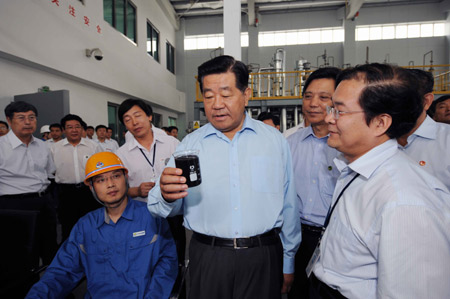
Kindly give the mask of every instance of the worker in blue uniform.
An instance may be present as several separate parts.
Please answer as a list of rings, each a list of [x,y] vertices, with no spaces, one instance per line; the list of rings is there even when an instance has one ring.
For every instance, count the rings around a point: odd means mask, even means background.
[[[87,280],[87,292],[84,298],[169,298],[177,273],[177,257],[175,245],[165,219],[153,217],[148,211],[145,203],[135,201],[127,197],[128,184],[127,179],[128,171],[118,157],[110,152],[102,152],[93,155],[87,162],[85,182],[90,188],[95,197],[104,207],[91,212],[80,219],[74,227],[69,237],[63,244],[41,280],[32,287],[26,298],[65,298],[85,275]]]

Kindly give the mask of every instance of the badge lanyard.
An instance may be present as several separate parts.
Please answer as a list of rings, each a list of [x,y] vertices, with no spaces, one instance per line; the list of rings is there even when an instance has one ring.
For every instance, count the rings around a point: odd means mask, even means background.
[[[153,172],[153,176],[155,177],[155,168],[154,170],[155,161],[156,145],[157,145],[155,142],[153,149],[153,157],[152,162],[154,163],[151,163],[141,148],[138,149],[141,151],[141,152],[143,156],[144,156],[148,163],[151,167]]]
[[[316,264],[319,259],[320,255],[320,246],[321,240],[326,229],[330,221],[331,217],[332,214],[337,204],[342,196],[344,192],[350,185],[359,175],[359,173],[353,177],[350,181],[343,189],[340,193],[335,202],[331,208],[328,213],[323,227],[322,228],[321,237],[320,235],[318,243],[310,260],[306,268],[307,278],[311,275],[314,265]]]

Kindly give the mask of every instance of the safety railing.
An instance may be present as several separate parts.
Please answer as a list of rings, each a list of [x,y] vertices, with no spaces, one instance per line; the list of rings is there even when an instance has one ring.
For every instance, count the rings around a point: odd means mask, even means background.
[[[298,99],[302,98],[302,89],[307,78],[314,71],[311,70],[307,71],[270,72],[251,73],[249,79],[249,86],[251,89],[251,95],[250,100],[257,100]],[[446,64],[444,65],[432,65],[406,66],[403,68],[415,68],[430,71],[433,75],[435,81],[434,88],[434,94],[443,94],[450,93],[450,64]],[[201,102],[203,101],[198,82],[196,80],[196,101]]]

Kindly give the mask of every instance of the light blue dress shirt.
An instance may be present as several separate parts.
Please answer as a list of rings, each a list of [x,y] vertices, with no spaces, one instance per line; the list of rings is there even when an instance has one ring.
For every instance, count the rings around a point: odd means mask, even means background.
[[[299,210],[301,222],[308,225],[317,226],[323,226],[327,214],[329,209],[336,182],[340,174],[333,161],[338,153],[336,149],[332,148],[327,145],[328,136],[320,138],[315,136],[312,127],[309,126],[296,132],[287,138],[290,148],[292,156],[295,183],[299,205]]]
[[[399,144],[399,148],[405,152],[410,157],[423,169],[440,179],[447,187],[450,191],[450,125],[436,122],[428,116],[416,131],[407,138],[407,144],[404,148]]]
[[[274,228],[281,228],[280,235],[284,250],[284,273],[294,273],[294,258],[301,239],[300,222],[289,147],[284,137],[275,129],[263,123],[252,119],[246,115],[243,127],[231,140],[209,123],[184,138],[176,150],[198,149],[202,180],[199,186],[188,189],[188,196],[169,204],[162,198],[158,181],[148,196],[148,208],[152,214],[164,217],[184,213],[184,227],[202,234],[224,238],[236,238],[254,236],[267,232]],[[168,167],[175,167],[173,158],[168,163]]]
[[[314,268],[315,275],[322,281],[348,298],[450,298],[450,257],[450,194],[442,183],[413,162],[397,148],[396,140],[387,140],[348,165],[343,159],[335,159],[335,163],[341,172],[333,197],[334,203],[341,191],[356,174],[360,174],[348,187],[337,204],[320,245],[321,256]]]

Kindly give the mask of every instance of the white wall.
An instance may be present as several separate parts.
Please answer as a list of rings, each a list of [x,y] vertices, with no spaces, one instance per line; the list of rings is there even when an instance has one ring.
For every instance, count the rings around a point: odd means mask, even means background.
[[[118,103],[129,97],[137,97],[151,102],[157,112],[163,114],[163,124],[167,122],[168,115],[174,117],[185,112],[185,94],[176,89],[176,76],[166,70],[166,61],[165,44],[166,40],[176,47],[175,30],[155,1],[137,0],[131,1],[137,6],[137,45],[128,39],[103,20],[103,1],[86,1],[86,6],[75,0],[59,0],[59,6],[51,1],[37,0],[0,1],[0,4],[0,73],[1,79],[0,87],[0,107],[4,107],[14,95],[34,92],[43,85],[48,85],[52,90],[67,89],[71,92],[70,105],[71,113],[78,113],[84,117],[88,123],[107,122],[107,101]],[[146,22],[147,18],[160,32],[160,64],[146,54]],[[85,49],[96,47],[102,50],[104,58],[101,62],[85,56]],[[69,6],[75,7],[75,17],[69,14]],[[88,16],[90,23],[88,27],[84,22],[84,16]],[[101,34],[95,29],[98,24],[101,29]],[[2,110],[0,118],[4,117]]]

